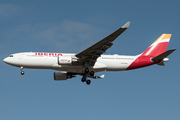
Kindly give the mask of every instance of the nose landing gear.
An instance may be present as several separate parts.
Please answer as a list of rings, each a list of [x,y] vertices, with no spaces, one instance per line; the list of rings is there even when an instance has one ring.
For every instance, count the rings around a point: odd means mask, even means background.
[[[21,67],[21,75],[24,75],[23,67]]]

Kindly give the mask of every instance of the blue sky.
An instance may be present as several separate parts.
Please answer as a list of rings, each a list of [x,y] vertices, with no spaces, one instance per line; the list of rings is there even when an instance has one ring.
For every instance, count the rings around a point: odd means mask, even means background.
[[[122,120],[157,120],[161,119],[166,120],[180,120],[180,93],[179,64],[180,54],[179,50],[180,44],[179,40],[180,16],[179,1],[161,0],[135,0],[93,0],[89,1],[81,0],[42,0],[44,1],[36,0],[27,1],[21,0],[14,1],[10,0],[0,0],[0,48],[1,54],[0,71],[1,75],[0,84],[0,119],[5,120],[37,120],[41,119],[46,120],[52,119],[57,120],[61,119],[66,120],[102,120]],[[135,55],[142,52],[159,37],[162,33],[171,33],[172,35],[168,49],[178,48],[175,52],[169,56],[170,61],[163,67],[156,65],[131,71],[117,72],[105,72],[97,73],[98,75],[105,74],[105,79],[93,80],[90,86],[82,83],[80,75],[70,80],[58,82],[53,80],[53,70],[41,70],[25,69],[25,75],[21,77],[19,68],[13,67],[3,63],[2,59],[13,53],[35,51],[44,52],[77,53],[105,37],[126,23],[127,21],[131,22],[130,27],[119,37],[114,41],[114,45],[108,50],[106,54]]]

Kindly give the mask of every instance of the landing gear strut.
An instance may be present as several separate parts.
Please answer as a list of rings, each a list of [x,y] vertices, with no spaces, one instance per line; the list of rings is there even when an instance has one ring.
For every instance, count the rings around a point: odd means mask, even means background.
[[[24,75],[23,67],[21,67],[21,75]]]

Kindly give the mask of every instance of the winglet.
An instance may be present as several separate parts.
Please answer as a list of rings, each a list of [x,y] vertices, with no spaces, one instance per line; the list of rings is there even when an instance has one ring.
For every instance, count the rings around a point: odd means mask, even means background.
[[[130,24],[130,22],[127,22],[126,24],[121,27],[122,28],[128,28]]]

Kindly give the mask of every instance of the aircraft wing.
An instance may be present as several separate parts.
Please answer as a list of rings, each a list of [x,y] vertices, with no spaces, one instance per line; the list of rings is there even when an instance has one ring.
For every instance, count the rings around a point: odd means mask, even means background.
[[[88,67],[89,66],[93,66],[95,63],[98,57],[102,55],[100,54],[102,54],[109,48],[114,44],[112,42],[121,34],[129,27],[130,23],[131,22],[127,22],[127,23],[117,30],[108,36],[96,43],[83,51],[77,54],[76,53],[76,57],[78,57],[79,58],[81,63],[86,63]]]

